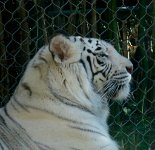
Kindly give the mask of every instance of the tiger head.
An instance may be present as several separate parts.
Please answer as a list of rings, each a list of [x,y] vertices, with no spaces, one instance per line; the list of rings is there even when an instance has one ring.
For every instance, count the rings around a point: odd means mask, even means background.
[[[118,99],[124,99],[128,97],[130,89],[129,83],[131,79],[131,75],[133,68],[133,66],[131,62],[126,58],[120,55],[115,49],[112,45],[102,40],[94,38],[85,38],[78,36],[74,36],[66,37],[63,35],[58,35],[54,37],[53,37],[50,43],[50,50],[54,55],[54,59],[57,63],[61,64],[65,64],[63,66],[70,69],[71,71],[76,66],[80,66],[78,70],[79,73],[85,75],[93,87],[95,91],[100,92],[101,96],[106,98],[115,100]],[[74,67],[70,67],[70,66],[74,66]]]

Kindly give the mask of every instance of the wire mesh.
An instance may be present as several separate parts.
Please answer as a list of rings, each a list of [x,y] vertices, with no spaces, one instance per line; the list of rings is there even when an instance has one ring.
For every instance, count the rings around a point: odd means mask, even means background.
[[[71,35],[79,35],[100,38],[111,42],[120,53],[129,58],[130,58],[134,66],[133,79],[131,85],[131,94],[127,101],[122,102],[122,105],[117,102],[110,102],[111,114],[109,121],[110,130],[111,134],[118,142],[122,150],[155,150],[155,68],[155,0],[143,0],[139,1],[135,0],[81,0],[77,1],[71,0],[23,0],[1,0],[0,3],[0,106],[5,105],[8,101],[20,79],[24,71],[26,65],[31,58],[44,43],[48,42],[48,37],[58,30],[62,30]]]

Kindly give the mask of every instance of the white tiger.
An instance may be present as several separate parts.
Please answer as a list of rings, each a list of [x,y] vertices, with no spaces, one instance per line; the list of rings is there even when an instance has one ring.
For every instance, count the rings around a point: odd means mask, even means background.
[[[129,60],[117,53],[113,46],[106,42],[105,41],[93,38],[83,38],[79,36],[73,36],[67,37],[61,34],[58,34],[51,39],[50,44],[41,48],[28,65],[26,71],[8,104],[0,110],[0,149],[3,150],[118,150],[119,147],[115,141],[113,141],[108,132],[107,119],[109,113],[108,100],[111,99],[123,99],[127,97],[129,93],[129,83],[131,79],[132,64]]]

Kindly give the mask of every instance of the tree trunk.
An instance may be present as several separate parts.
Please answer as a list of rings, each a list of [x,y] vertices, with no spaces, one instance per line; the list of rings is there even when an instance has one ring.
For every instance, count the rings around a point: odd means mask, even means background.
[[[76,31],[76,24],[77,14],[75,14],[74,11],[72,3],[74,4],[75,1],[71,0],[70,0],[71,4],[69,5],[71,13],[72,11],[73,13],[70,14],[68,18],[68,30],[69,34],[74,35]]]
[[[21,50],[23,54],[20,56],[22,56],[21,58],[22,64],[23,64],[28,61],[30,60],[30,51],[29,47],[30,41],[29,43],[30,39],[29,32],[29,28],[27,20],[27,13],[26,15],[24,0],[20,1],[19,2],[19,10],[18,12],[21,20],[21,24],[20,29],[21,29],[20,36]]]
[[[151,89],[148,95],[149,102],[150,100],[151,102],[151,110],[155,116],[155,1],[153,1],[153,6],[152,13],[153,19],[152,34],[152,48],[153,52],[152,53],[152,57],[153,63],[151,67],[151,73],[150,77],[151,79],[151,83],[149,89],[151,86]]]
[[[91,16],[92,14],[91,23],[91,29],[92,37],[96,37],[97,31],[97,24],[96,11],[96,0],[92,0],[92,5],[90,6],[92,6],[91,10],[92,8]]]
[[[109,39],[114,41],[114,45],[117,51],[120,52],[121,52],[121,49],[119,41],[119,26],[117,22],[116,5],[116,0],[109,0],[108,3],[108,7],[107,5],[108,9],[108,17],[107,15],[108,19],[108,37]]]
[[[36,17],[36,23],[37,35],[37,39],[36,44],[37,48],[39,48],[43,45],[48,42],[48,38],[46,26],[45,12],[43,7],[44,5],[44,1],[38,0],[34,0],[34,4],[37,12]]]
[[[139,11],[138,18],[140,22],[140,24],[138,30],[138,37],[139,45],[137,49],[139,51],[138,55],[140,56],[139,65],[139,72],[137,72],[138,74],[136,76],[138,75],[139,76],[137,81],[138,83],[138,88],[136,100],[136,101],[140,103],[138,103],[138,107],[139,111],[143,114],[145,110],[145,101],[147,92],[148,76],[147,72],[148,70],[148,64],[147,53],[145,45],[145,41],[144,39],[146,35],[145,34],[145,30],[146,26],[145,22],[146,16],[145,18],[146,12],[146,0],[143,0],[139,1]]]
[[[81,13],[82,13],[80,17],[81,30],[81,34],[84,36],[86,36],[87,30],[87,25],[86,27],[87,22],[87,18],[85,17],[86,13],[86,0],[83,0],[82,5],[83,6],[82,9]]]

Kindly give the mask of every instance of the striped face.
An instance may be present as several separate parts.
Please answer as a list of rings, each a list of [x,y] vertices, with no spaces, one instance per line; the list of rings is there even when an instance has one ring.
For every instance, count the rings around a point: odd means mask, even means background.
[[[83,65],[88,76],[88,77],[92,82],[96,90],[101,93],[103,97],[107,97],[109,99],[123,99],[128,97],[130,88],[129,87],[129,83],[131,79],[131,74],[133,67],[132,63],[126,58],[122,56],[115,50],[113,46],[106,42],[105,41],[93,38],[86,38],[71,36],[70,39],[75,44],[78,49],[82,50],[81,57],[81,62]]]

